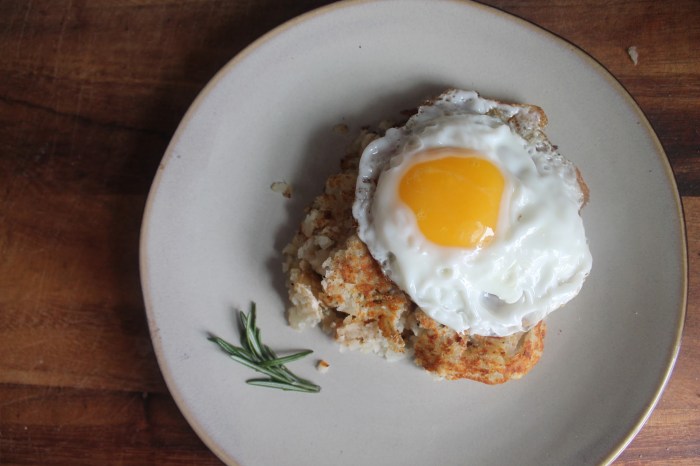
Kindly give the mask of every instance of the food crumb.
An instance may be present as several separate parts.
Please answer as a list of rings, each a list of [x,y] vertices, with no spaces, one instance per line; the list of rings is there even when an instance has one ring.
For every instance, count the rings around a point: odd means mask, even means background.
[[[632,46],[627,49],[627,52],[631,60],[636,67],[637,65],[639,56],[638,51],[636,46]]]
[[[282,194],[286,198],[292,198],[292,189],[291,185],[283,181],[277,181],[270,184],[270,188],[273,192],[277,192]]]
[[[327,361],[323,360],[319,360],[316,365],[316,369],[321,373],[323,374],[327,372],[328,372],[330,365]]]
[[[333,127],[333,132],[340,135],[344,135],[348,134],[349,130],[349,127],[345,124],[338,124]]]

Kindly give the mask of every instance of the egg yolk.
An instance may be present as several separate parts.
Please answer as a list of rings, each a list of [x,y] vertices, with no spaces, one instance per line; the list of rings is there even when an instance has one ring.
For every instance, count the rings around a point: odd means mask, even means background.
[[[499,215],[499,209],[504,188],[505,180],[501,172],[496,166],[473,151],[453,148],[429,149],[422,153],[429,155],[431,159],[414,165],[403,174],[399,184],[399,197],[415,214],[419,228],[427,239],[439,245],[451,247],[472,248],[487,245],[495,233]]]

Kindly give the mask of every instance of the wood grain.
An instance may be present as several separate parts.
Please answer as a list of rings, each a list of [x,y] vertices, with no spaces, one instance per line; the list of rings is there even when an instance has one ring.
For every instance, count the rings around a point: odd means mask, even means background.
[[[309,0],[98,0],[1,0],[0,5],[0,465],[63,465],[220,464],[190,429],[171,398],[160,375],[148,335],[138,275],[138,238],[142,212],[150,184],[170,137],[192,100],[216,71],[254,39],[288,19],[329,2]],[[700,353],[700,184],[700,2],[606,1],[495,0],[484,2],[544,27],[587,51],[621,81],[647,115],[670,159],[685,208],[690,262],[690,288],[688,313],[681,352],[669,386],[646,426],[618,460],[616,464],[700,464],[700,386],[698,376]],[[634,66],[626,51],[633,44],[639,50],[639,63]]]

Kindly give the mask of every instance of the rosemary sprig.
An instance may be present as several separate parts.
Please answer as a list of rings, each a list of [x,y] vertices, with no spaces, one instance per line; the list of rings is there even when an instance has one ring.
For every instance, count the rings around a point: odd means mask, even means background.
[[[310,349],[279,358],[267,345],[262,344],[260,329],[256,325],[256,310],[255,303],[251,303],[251,311],[246,315],[243,311],[238,311],[238,321],[240,333],[241,346],[236,346],[214,335],[209,336],[209,340],[215,343],[235,361],[269,377],[264,379],[253,379],[247,380],[247,384],[291,391],[297,391],[310,393],[319,392],[320,387],[305,379],[298,377],[286,368],[285,364],[299,359],[312,353]]]

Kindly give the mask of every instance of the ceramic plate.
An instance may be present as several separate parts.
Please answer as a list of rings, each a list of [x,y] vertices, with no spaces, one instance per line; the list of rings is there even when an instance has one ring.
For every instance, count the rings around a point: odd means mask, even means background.
[[[570,44],[526,22],[485,6],[454,1],[395,1],[338,3],[307,14],[265,35],[228,64],[197,98],[172,140],[151,191],[142,232],[142,280],[152,338],[164,377],[182,412],[207,445],[226,463],[247,465],[586,464],[611,461],[642,427],[667,381],[678,350],[685,308],[686,284],[685,242],[679,199],[667,159],[645,117],[624,89],[597,63]],[[338,169],[339,158],[361,126],[392,117],[451,86],[476,90],[486,97],[541,105],[550,117],[548,134],[563,154],[578,164],[593,193],[583,215],[594,260],[592,272],[579,297],[550,318],[544,358],[524,379],[492,387],[469,381],[439,382],[407,361],[388,363],[373,355],[340,352],[333,341],[317,329],[299,333],[285,325],[286,294],[279,253],[301,221],[304,207],[321,191],[325,177]],[[230,360],[205,338],[210,331],[237,342],[232,309],[245,309],[256,300],[264,339],[277,350],[313,348],[314,356],[292,364],[291,369],[323,386],[319,394],[290,393],[246,385],[254,373]],[[272,181],[290,182],[295,192],[289,200],[270,189]],[[315,357],[330,361],[330,372],[322,375],[314,369]],[[340,122],[349,127],[347,136],[332,130]]]

